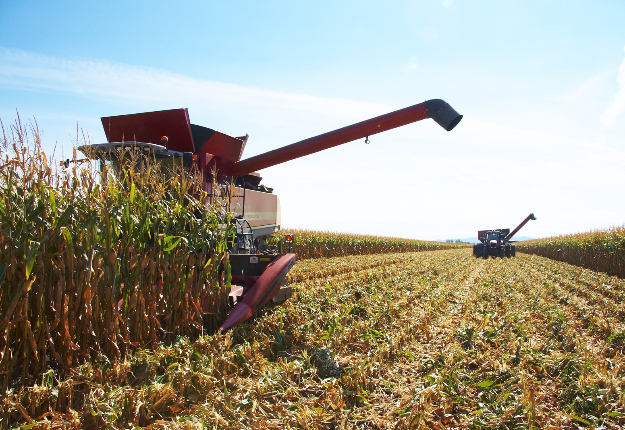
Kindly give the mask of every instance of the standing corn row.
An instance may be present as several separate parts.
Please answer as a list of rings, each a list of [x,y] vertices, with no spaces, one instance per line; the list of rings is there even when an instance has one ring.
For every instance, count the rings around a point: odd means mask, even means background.
[[[466,244],[457,244],[442,242],[435,242],[385,237],[314,231],[308,230],[289,230],[294,236],[294,243],[291,251],[296,253],[299,259],[336,257],[354,255],[427,251],[466,247]],[[281,238],[278,234],[271,239],[276,245]]]
[[[204,208],[200,177],[185,171],[161,172],[147,160],[138,171],[135,162],[122,163],[116,174],[94,171],[90,163],[71,167],[60,172],[50,166],[42,150],[36,127],[25,128],[19,121],[11,128],[10,139],[4,132],[0,156],[0,376],[4,393],[16,378],[29,385],[49,366],[57,367],[62,372],[70,366],[105,356],[111,359],[122,357],[130,348],[147,346],[182,335],[194,335],[203,327],[216,328],[224,314],[227,281],[220,267],[227,261],[226,238],[229,231],[219,227],[230,224],[223,201]]]
[[[517,250],[526,253],[538,255],[603,272],[625,278],[625,227],[616,227],[606,230],[598,231],[533,240],[517,244]]]

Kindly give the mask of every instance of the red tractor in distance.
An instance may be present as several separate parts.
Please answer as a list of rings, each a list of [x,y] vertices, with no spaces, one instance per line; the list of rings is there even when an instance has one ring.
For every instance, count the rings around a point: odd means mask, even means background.
[[[531,220],[538,219],[531,212],[511,233],[509,229],[488,230],[478,231],[478,239],[481,243],[473,244],[473,255],[477,258],[482,257],[486,260],[489,256],[502,258],[507,257],[516,257],[516,247],[514,243],[511,243],[511,239],[525,224]]]
[[[432,119],[447,131],[451,131],[463,118],[449,104],[439,99],[434,99],[313,137],[249,158],[241,160],[249,136],[232,137],[209,128],[190,123],[187,108],[101,118],[108,142],[77,148],[90,157],[100,160],[102,166],[116,162],[121,156],[134,150],[152,157],[162,163],[176,163],[189,169],[194,168],[203,174],[204,188],[215,195],[213,183],[225,190],[234,188],[234,194],[230,196],[231,208],[236,226],[236,235],[230,245],[229,256],[232,278],[232,286],[229,299],[233,308],[221,327],[222,332],[251,317],[254,312],[270,302],[279,303],[291,297],[292,290],[283,280],[295,261],[296,255],[292,253],[281,254],[267,246],[267,239],[281,228],[280,203],[272,188],[261,185],[262,178],[256,171],[352,141],[367,138],[372,135],[428,118]]]

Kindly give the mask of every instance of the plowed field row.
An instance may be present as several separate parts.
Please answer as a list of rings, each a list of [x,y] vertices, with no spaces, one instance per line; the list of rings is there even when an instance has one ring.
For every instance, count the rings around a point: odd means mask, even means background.
[[[625,280],[540,257],[522,254],[513,259],[475,259],[467,249],[445,251],[359,256],[299,261],[290,274],[296,294],[283,306],[266,310],[225,336],[206,336],[193,343],[184,340],[152,353],[142,352],[121,364],[94,364],[81,367],[72,379],[55,386],[57,398],[70,396],[76,415],[53,413],[47,416],[56,422],[98,425],[128,423],[149,427],[200,425],[237,428],[467,428],[571,428],[590,426],[617,428],[625,424],[623,400],[625,329],[623,306]],[[52,386],[38,387],[37,396],[17,393],[7,402],[21,399],[22,411],[14,405],[11,417],[39,418],[50,405]]]

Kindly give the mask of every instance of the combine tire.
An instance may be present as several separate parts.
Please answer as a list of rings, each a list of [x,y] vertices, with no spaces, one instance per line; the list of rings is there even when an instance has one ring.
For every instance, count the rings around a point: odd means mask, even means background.
[[[516,246],[515,244],[511,244],[511,255],[512,257],[516,257]]]
[[[482,245],[483,251],[483,257],[484,259],[488,259],[489,255],[489,248],[490,247]]]
[[[505,247],[505,256],[508,258],[512,257],[511,256],[511,246],[510,244],[506,244]]]
[[[473,244],[473,254],[476,258],[477,256],[477,244]]]
[[[503,246],[499,248],[499,256],[502,260],[505,256],[505,251]]]
[[[478,258],[483,256],[483,244],[481,243],[479,243],[474,245],[474,255],[477,259]]]

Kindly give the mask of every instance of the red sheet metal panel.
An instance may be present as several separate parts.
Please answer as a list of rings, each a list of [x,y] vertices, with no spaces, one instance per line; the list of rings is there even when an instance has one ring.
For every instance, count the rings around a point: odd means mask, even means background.
[[[208,153],[216,155],[221,155],[234,162],[238,162],[240,160],[248,138],[247,134],[244,138],[236,138],[217,131],[215,131],[206,142],[197,143],[198,148],[197,152],[202,153]]]
[[[483,230],[485,231],[478,231],[478,240],[483,243],[485,243],[486,236],[487,230]]]
[[[106,117],[101,118],[108,142],[134,141],[161,144],[161,136],[168,136],[167,149],[184,152],[195,152],[192,137],[187,109],[174,109],[161,111]]]
[[[281,255],[269,264],[251,289],[247,293],[240,302],[239,301],[226,319],[220,329],[222,333],[243,321],[251,317],[255,311],[259,309],[275,296],[279,291],[281,282],[296,261],[296,254],[290,253]]]

